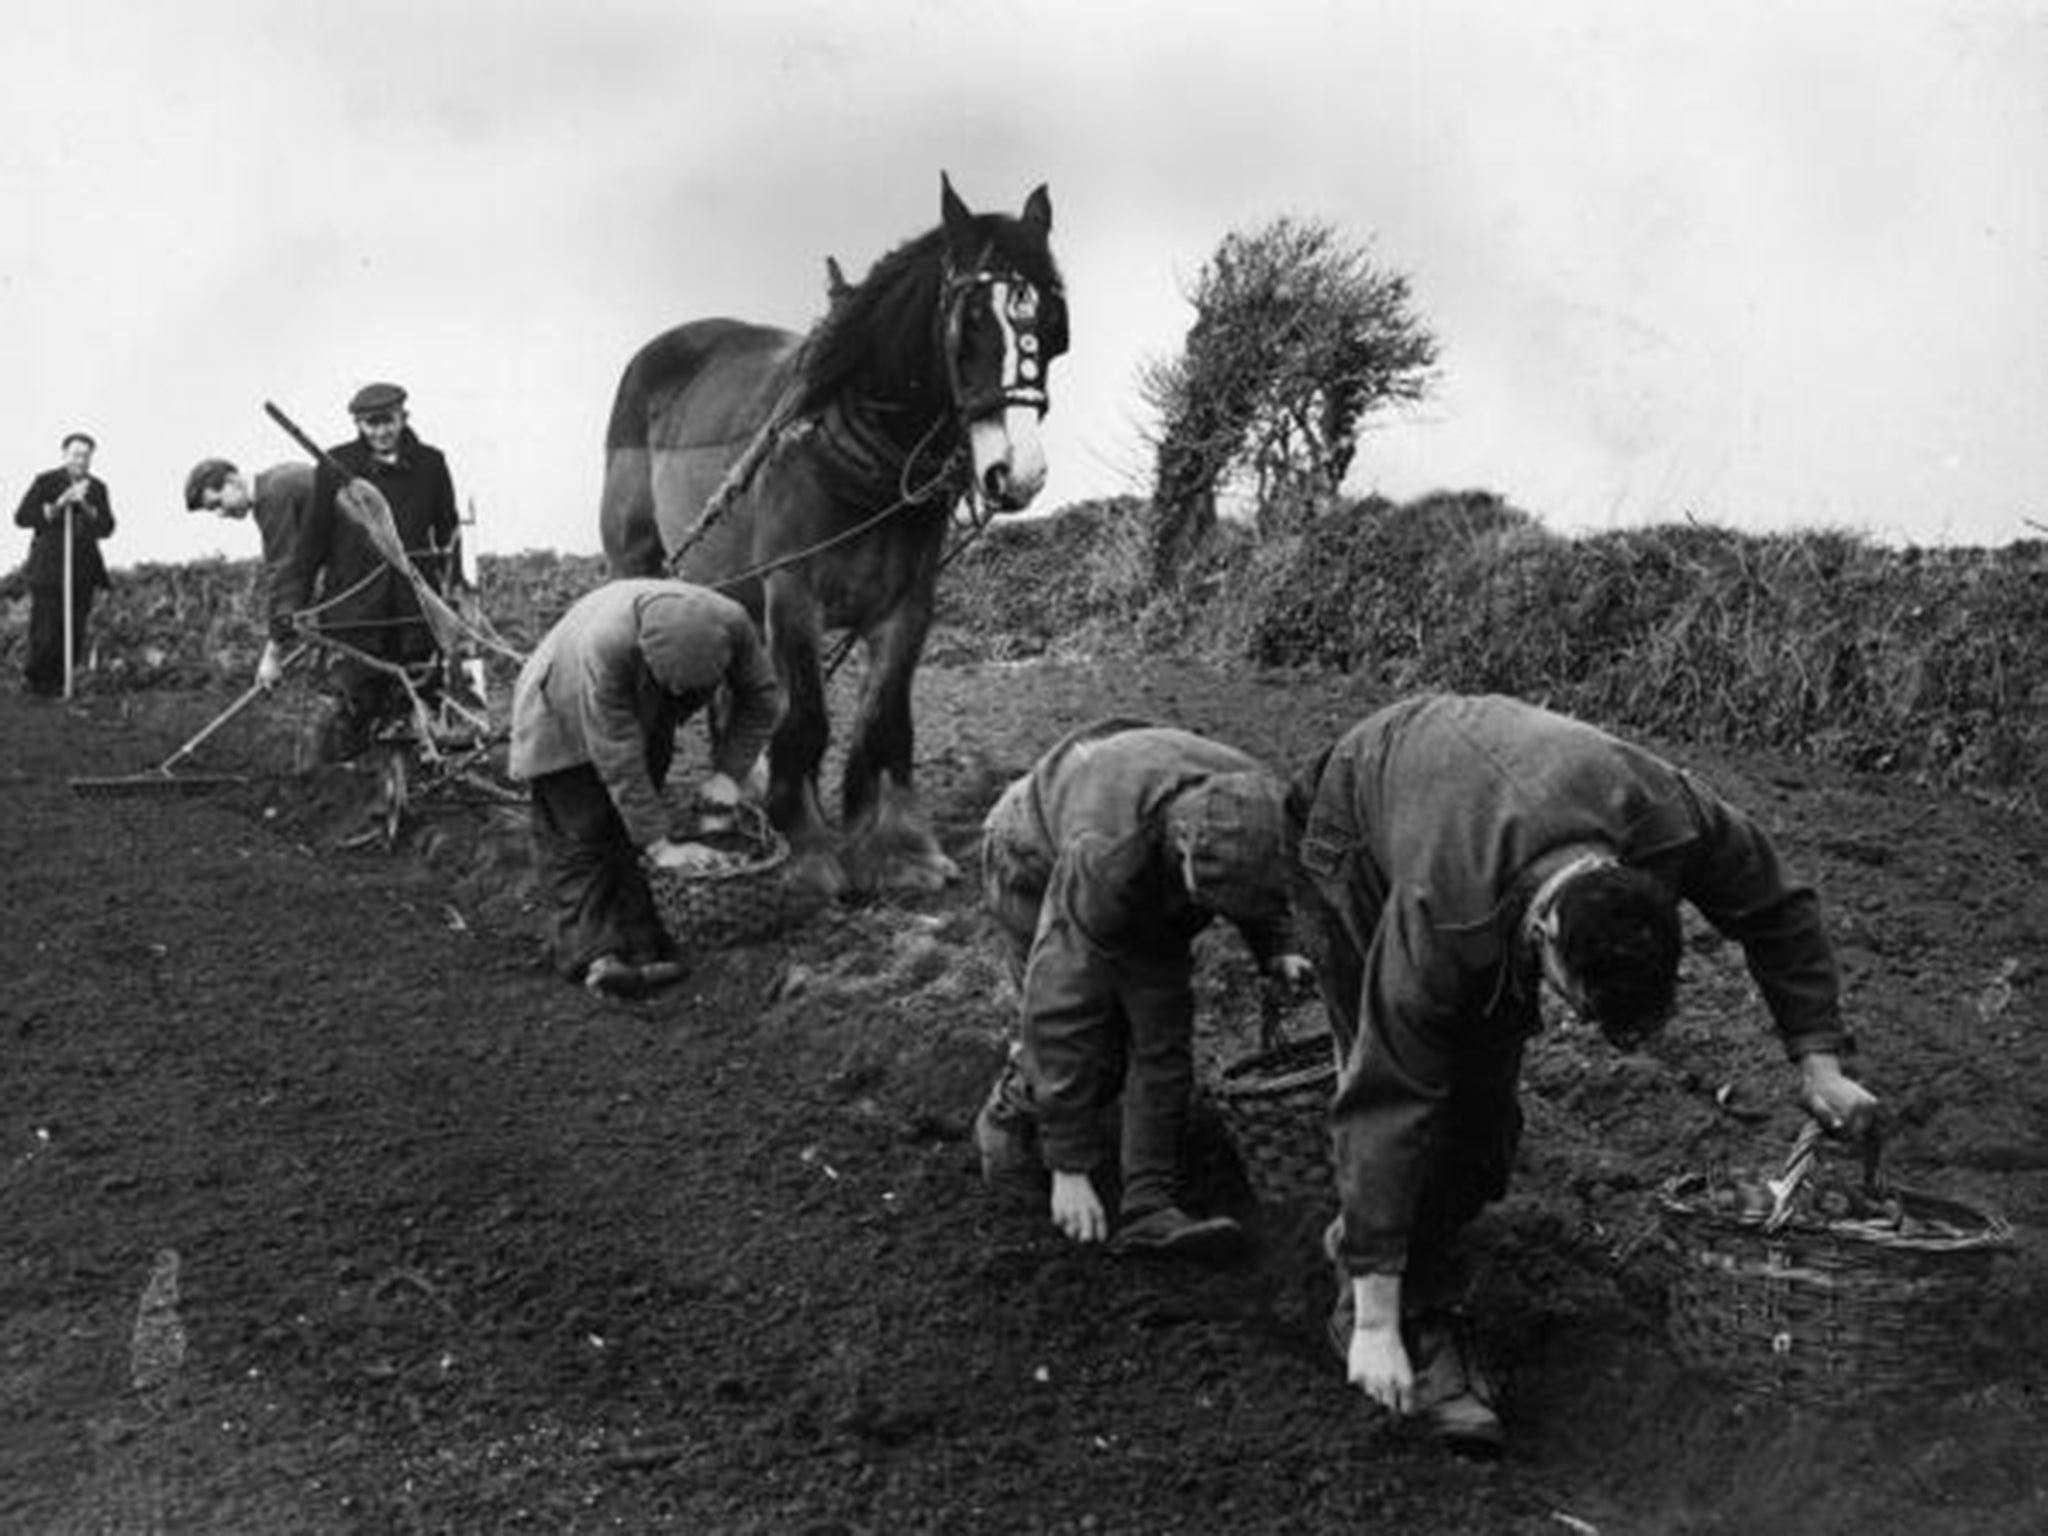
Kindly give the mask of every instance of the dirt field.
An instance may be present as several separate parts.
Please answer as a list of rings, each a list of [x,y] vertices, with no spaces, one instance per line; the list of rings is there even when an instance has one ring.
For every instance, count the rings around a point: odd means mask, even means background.
[[[1328,1290],[1305,1211],[1258,1212],[1259,1258],[1222,1274],[1124,1263],[1066,1248],[1036,1212],[994,1207],[980,1188],[966,1127],[999,1051],[1007,1004],[963,884],[942,898],[830,912],[778,942],[709,955],[683,989],[647,1004],[601,1004],[538,967],[516,817],[455,805],[418,819],[400,851],[348,849],[354,787],[269,781],[207,797],[81,799],[66,781],[155,763],[225,702],[220,696],[88,694],[70,706],[0,699],[0,856],[7,874],[0,1002],[0,1529],[9,1532],[997,1532],[1806,1533],[2020,1535],[2048,1530],[2048,828],[1963,797],[1664,745],[1766,819],[1826,899],[1865,1047],[1857,1069],[1895,1112],[1891,1165],[1901,1180],[1999,1207],[2021,1231],[1970,1338],[1980,1384],[1936,1403],[1825,1416],[1737,1398],[1683,1375],[1662,1343],[1646,1229],[1660,1179],[1727,1159],[1773,1163],[1795,1130],[1789,1085],[1727,946],[1691,945],[1684,1016],[1654,1055],[1623,1058],[1544,1035],[1529,1067],[1531,1129],[1516,1193],[1488,1224],[1487,1337],[1508,1375],[1509,1455],[1477,1465],[1390,1433],[1347,1388],[1319,1333]],[[955,854],[972,869],[976,821],[1002,783],[1067,726],[1114,709],[1186,723],[1291,765],[1372,703],[1341,680],[1034,664],[928,670],[919,680],[921,780]],[[1242,1041],[1243,960],[1222,941],[1204,950],[1210,1057]],[[224,733],[213,767],[253,739]]]

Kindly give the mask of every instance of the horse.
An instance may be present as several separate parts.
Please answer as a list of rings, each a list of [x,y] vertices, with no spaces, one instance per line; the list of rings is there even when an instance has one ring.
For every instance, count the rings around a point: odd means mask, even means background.
[[[941,173],[941,223],[883,255],[857,284],[828,256],[828,310],[805,335],[725,317],[688,322],[659,334],[632,357],[619,380],[608,427],[599,532],[614,576],[673,574],[735,596],[761,626],[789,707],[768,748],[767,813],[790,842],[797,878],[825,892],[938,889],[959,874],[915,802],[911,686],[930,625],[949,527],[964,502],[977,530],[989,517],[1025,509],[1042,487],[1047,467],[1038,428],[1049,403],[1049,365],[1069,344],[1064,286],[1050,248],[1051,197],[1041,184],[1016,215],[972,212]],[[859,638],[867,662],[841,783],[842,837],[835,838],[820,805],[818,782],[830,735],[823,642],[828,628]]]

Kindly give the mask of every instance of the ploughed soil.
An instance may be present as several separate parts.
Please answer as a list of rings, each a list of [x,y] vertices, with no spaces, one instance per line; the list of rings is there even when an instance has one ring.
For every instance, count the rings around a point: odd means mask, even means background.
[[[1498,1462],[1468,1461],[1392,1429],[1347,1386],[1322,1334],[1330,1292],[1312,1203],[1260,1208],[1213,1130],[1202,1148],[1203,1200],[1244,1213],[1261,1240],[1255,1257],[1220,1271],[1124,1260],[1068,1246],[1033,1207],[994,1200],[981,1186],[968,1125],[1000,1054],[1013,1007],[974,911],[976,824],[1001,785],[1070,725],[1113,711],[1179,722],[1292,766],[1377,700],[1343,679],[1127,664],[930,667],[918,680],[920,788],[967,876],[942,895],[836,907],[769,941],[704,953],[684,986],[646,1002],[600,1002],[541,966],[518,809],[421,794],[387,848],[364,776],[283,774],[289,702],[268,703],[219,732],[188,766],[256,775],[205,793],[76,794],[71,779],[147,769],[220,711],[225,694],[84,692],[71,704],[0,700],[0,1530],[11,1532],[1175,1532],[2032,1533],[2048,1530],[2048,826],[1969,796],[1662,742],[1768,824],[1824,896],[1864,1046],[1856,1068],[1892,1109],[1887,1164],[1899,1181],[2002,1211],[2018,1238],[1952,1336],[1917,1348],[1968,1385],[1910,1403],[1879,1392],[1837,1414],[1733,1392],[1682,1370],[1664,1340],[1654,1193],[1667,1177],[1730,1164],[1771,1169],[1797,1129],[1791,1083],[1731,948],[1694,934],[1682,1017],[1651,1053],[1622,1057],[1561,1026],[1538,1037],[1527,1072],[1529,1128],[1515,1192],[1485,1222],[1477,1318],[1505,1386],[1511,1445]],[[1220,1063],[1251,1038],[1245,959],[1221,934],[1203,945],[1203,1060]]]

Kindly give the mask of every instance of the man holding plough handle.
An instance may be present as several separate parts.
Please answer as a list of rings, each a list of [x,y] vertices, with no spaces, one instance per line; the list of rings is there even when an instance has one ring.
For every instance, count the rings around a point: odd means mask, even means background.
[[[336,643],[326,676],[331,710],[313,750],[319,761],[348,761],[369,747],[381,723],[407,716],[411,704],[398,672],[420,677],[415,687],[431,698],[440,682],[432,674],[442,650],[414,587],[414,573],[436,594],[448,592],[460,584],[459,515],[447,462],[442,452],[420,441],[408,424],[403,388],[380,382],[360,389],[348,403],[359,437],[319,457],[310,502],[271,578],[271,646],[259,666],[258,682],[273,684],[282,670],[280,651],[295,639],[302,616],[310,614],[322,636]],[[383,550],[373,532],[384,522],[378,499],[387,507],[399,549]],[[371,503],[357,511],[355,497]]]

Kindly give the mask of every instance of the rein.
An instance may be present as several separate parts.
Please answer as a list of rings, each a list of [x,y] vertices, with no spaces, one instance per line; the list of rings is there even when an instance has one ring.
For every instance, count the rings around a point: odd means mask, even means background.
[[[801,549],[770,559],[746,570],[708,584],[714,590],[730,589],[782,570],[861,537],[902,513],[925,504],[956,474],[960,451],[956,449],[941,462],[940,467],[923,485],[913,488],[908,484],[909,473],[923,448],[940,429],[941,423],[936,423],[905,459],[899,473],[897,499],[848,528],[843,529]],[[713,526],[712,520],[703,517],[667,563],[672,575],[689,551]],[[982,501],[977,488],[969,489],[978,508]],[[721,514],[735,497],[729,497],[718,507]],[[786,425],[776,430],[777,448]],[[756,457],[751,446],[744,458]],[[977,514],[976,523],[986,523],[986,518]],[[713,502],[726,490],[723,483]]]
[[[1043,414],[1048,405],[1036,326],[1040,306],[1035,287],[1017,276],[989,268],[986,249],[972,270],[957,273],[948,260],[940,277],[939,338],[952,405],[950,416],[937,419],[898,467],[898,499],[856,524],[800,549],[710,584],[715,589],[730,589],[802,562],[865,535],[897,515],[926,503],[957,471],[962,449],[956,447],[924,485],[912,489],[908,481],[920,456],[944,426],[950,424],[964,437],[969,423],[1000,408],[1024,404]],[[789,409],[797,390],[788,388],[708,499],[695,522],[665,563],[670,576],[677,575],[690,552],[712,531],[797,424]],[[969,392],[959,374],[959,357],[967,300],[983,288],[1002,294],[1003,324],[1016,345],[1005,348],[1005,379],[990,389]],[[978,530],[992,517],[982,492],[970,479],[966,491],[972,505],[972,522]],[[1007,363],[1015,354],[1014,380]]]

